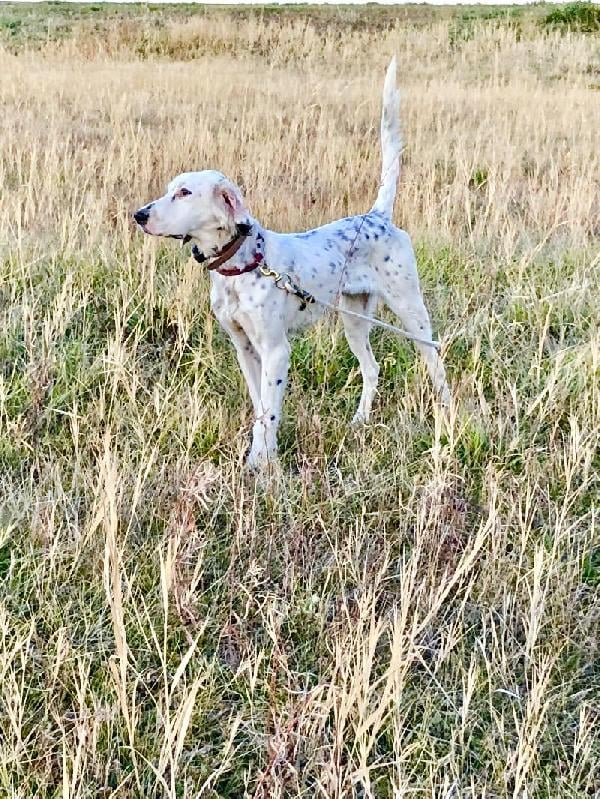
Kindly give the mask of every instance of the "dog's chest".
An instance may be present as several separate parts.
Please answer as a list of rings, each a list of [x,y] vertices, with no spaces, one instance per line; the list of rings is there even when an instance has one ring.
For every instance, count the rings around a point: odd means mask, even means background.
[[[315,304],[304,307],[300,299],[287,291],[270,277],[252,273],[234,278],[213,277],[211,292],[211,305],[218,320],[227,327],[232,324],[243,328],[252,340],[281,336],[290,331],[299,330],[314,323],[322,315],[323,309]]]
[[[242,328],[253,338],[258,337],[267,328],[275,326],[285,327],[285,310],[281,292],[272,281],[257,272],[232,278],[217,276],[213,277],[211,292],[211,303],[214,313],[223,325],[233,324]]]

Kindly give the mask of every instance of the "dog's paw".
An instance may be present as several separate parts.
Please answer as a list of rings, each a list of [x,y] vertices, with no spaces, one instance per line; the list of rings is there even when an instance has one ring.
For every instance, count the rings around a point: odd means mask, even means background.
[[[442,409],[447,412],[451,408],[452,402],[452,396],[448,386],[444,385],[438,393],[439,403]]]
[[[245,465],[245,471],[255,487],[265,492],[277,496],[280,492],[280,487],[283,474],[281,465],[275,454],[268,457],[248,458]]]
[[[369,420],[367,416],[361,412],[357,411],[354,416],[351,422],[351,426],[356,429],[359,429],[363,427],[367,424]]]
[[[249,472],[256,473],[263,473],[276,465],[278,461],[276,453],[271,453],[265,450],[257,450],[251,449],[246,460],[245,467]]]
[[[245,471],[251,474],[256,474],[263,470],[265,466],[264,462],[256,459],[248,455],[245,461],[244,466]]]

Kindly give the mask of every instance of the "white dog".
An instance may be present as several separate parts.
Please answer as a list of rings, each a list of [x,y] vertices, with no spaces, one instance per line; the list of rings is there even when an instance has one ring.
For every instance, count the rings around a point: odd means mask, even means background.
[[[193,256],[211,271],[211,304],[216,317],[233,342],[254,408],[255,420],[248,465],[256,468],[276,459],[277,436],[290,359],[289,332],[315,322],[324,311],[317,303],[307,306],[296,296],[285,291],[257,268],[266,266],[283,273],[317,298],[370,317],[381,299],[401,318],[404,328],[418,339],[431,340],[430,320],[421,295],[414,253],[408,234],[394,226],[391,221],[399,171],[401,144],[395,58],[391,61],[384,83],[381,127],[382,177],[377,200],[369,213],[343,219],[303,233],[283,234],[264,229],[250,214],[236,185],[219,172],[211,170],[181,174],[169,184],[167,194],[138,210],[133,216],[145,233],[194,241]],[[354,422],[368,421],[380,371],[369,344],[370,322],[341,313],[347,340],[360,365],[364,387]],[[432,382],[443,403],[448,403],[450,396],[443,365],[435,348],[418,341],[416,345],[425,360]]]

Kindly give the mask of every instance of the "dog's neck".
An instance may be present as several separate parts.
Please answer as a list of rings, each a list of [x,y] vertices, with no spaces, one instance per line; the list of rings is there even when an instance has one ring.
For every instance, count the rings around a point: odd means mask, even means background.
[[[192,254],[195,260],[203,265],[210,271],[214,271],[223,276],[232,277],[252,271],[260,266],[264,260],[264,235],[259,225],[253,219],[251,224],[245,225],[238,225],[236,235],[210,256],[205,256],[195,243],[192,248]]]

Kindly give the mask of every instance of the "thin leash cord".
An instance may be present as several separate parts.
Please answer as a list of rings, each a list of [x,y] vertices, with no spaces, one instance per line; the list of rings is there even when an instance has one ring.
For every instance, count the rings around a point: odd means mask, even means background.
[[[348,315],[368,322],[373,325],[381,327],[416,342],[438,350],[442,347],[439,342],[420,338],[398,327],[370,316],[353,311],[336,304],[330,303],[315,296],[293,281],[288,274],[277,272],[263,265],[259,270],[264,277],[274,280],[276,287],[299,299],[301,303],[301,310],[305,309],[307,304],[315,303],[339,313]]]
[[[368,322],[374,325],[395,333],[415,342],[432,347],[438,351],[442,348],[439,342],[422,339],[398,327],[375,318],[327,302],[313,296],[315,302],[327,308]]]

